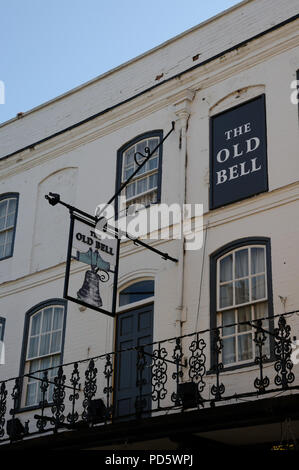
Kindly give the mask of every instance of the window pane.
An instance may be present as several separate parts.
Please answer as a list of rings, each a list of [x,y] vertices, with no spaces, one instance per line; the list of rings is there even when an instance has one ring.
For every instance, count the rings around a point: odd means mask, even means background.
[[[39,354],[40,356],[44,355],[49,354],[51,334],[43,334],[45,335],[41,335],[40,343]]]
[[[255,319],[263,318],[268,316],[268,306],[267,302],[261,302],[263,303],[258,303],[254,305],[255,317]]]
[[[38,348],[39,336],[31,338],[30,339],[29,345],[28,358],[37,357],[38,355]]]
[[[50,351],[52,353],[59,352],[61,348],[61,331],[59,331],[52,334],[51,348]]]
[[[238,309],[238,323],[246,322],[251,320],[251,306],[247,306]],[[239,325],[238,327],[238,331],[241,332],[251,330],[251,325],[247,325],[246,324],[242,325]]]
[[[152,280],[143,281],[137,282],[126,288],[121,291],[119,295],[119,305],[121,306],[126,305],[130,303],[145,299],[154,295],[154,281]]]
[[[148,164],[148,169],[151,170],[156,169],[158,166],[158,157],[153,157],[155,158],[152,158],[148,161],[147,166]]]
[[[42,358],[40,361],[40,365],[39,369],[41,370],[49,368],[51,365],[51,357],[45,357],[47,358]],[[41,373],[40,375],[42,378],[43,374],[43,373]]]
[[[243,279],[245,280],[237,281],[235,283],[235,290],[236,304],[241,304],[249,301],[249,283],[248,279]]]
[[[147,147],[147,142],[145,139],[144,141],[137,143],[136,147],[136,151],[142,153],[144,156],[145,154],[145,147]],[[138,160],[138,159],[142,159],[141,155],[137,156],[137,162]]]
[[[157,186],[157,183],[158,177],[157,173],[154,174],[149,176],[149,189],[151,189]]]
[[[220,286],[220,308],[224,308],[229,306],[233,304],[233,285],[234,284],[230,283],[223,286]]]
[[[126,188],[126,197],[129,198],[133,197],[135,194],[135,183],[133,182],[134,183],[130,183]]]
[[[6,236],[6,232],[2,232],[1,234],[0,232],[0,246],[5,244]]]
[[[151,153],[158,144],[159,140],[160,139],[155,138],[151,139],[148,142],[148,148],[149,146]]]
[[[147,162],[144,166],[140,167],[137,173],[137,175],[140,175],[146,172],[147,171],[147,167],[148,163]],[[137,160],[140,166],[143,163],[144,159],[139,155],[137,155]]]
[[[60,363],[60,355],[56,355],[52,357],[52,363],[51,367],[58,366]],[[55,373],[54,375],[57,374],[57,368],[52,370],[56,372]]]
[[[235,346],[235,337],[229,337],[231,338],[227,338],[223,339],[223,341],[222,360],[223,364],[228,364],[232,363],[236,361]]]
[[[243,277],[248,276],[248,251],[247,249],[243,249],[236,252],[235,253],[235,278],[239,278]]]
[[[223,282],[232,280],[232,255],[229,255],[221,260],[220,263],[220,282]]]
[[[12,255],[11,254],[12,245],[13,244],[9,243],[5,245],[4,253],[4,257]]]
[[[35,374],[33,373],[40,369],[40,361],[41,360],[38,359],[30,361],[30,365],[29,370],[30,374]],[[34,381],[34,378],[29,378],[29,381]]]
[[[134,159],[135,147],[131,147],[133,148],[128,149],[125,154],[125,167],[133,165],[134,167]]]
[[[16,199],[14,198],[9,200],[8,211],[9,214],[14,213],[16,209]]]
[[[9,214],[6,220],[6,227],[8,228],[13,226],[14,224],[15,215],[14,214],[10,214],[10,216]]]
[[[0,217],[0,230],[4,229],[5,227],[5,222],[6,218],[4,217]]]
[[[53,328],[53,330],[57,330],[62,328],[63,318],[63,308],[57,307],[55,307],[54,310]]]
[[[4,243],[8,244],[6,243],[11,243],[13,238],[13,229],[9,230],[6,233],[6,242]]]
[[[0,217],[6,217],[7,207],[7,205],[8,201],[6,200],[1,202],[0,203]]]
[[[265,275],[261,275],[252,278],[252,300],[256,300],[260,299],[265,298],[266,294],[265,287]]]
[[[247,360],[252,358],[252,335],[251,333],[249,334],[245,334],[238,336],[238,360],[242,361],[243,360]]]
[[[128,181],[126,180],[132,175],[134,171],[134,167],[130,167],[124,171],[124,181]]]
[[[225,327],[226,325],[231,325],[235,323],[235,315],[234,310],[230,310],[225,312],[222,314],[222,326],[223,326],[226,328],[223,328],[222,335],[225,336],[230,335],[235,333],[235,326],[234,326]]]
[[[52,327],[52,321],[53,309],[52,307],[50,308],[45,308],[43,312],[43,319],[42,328],[42,332],[47,332],[51,331]]]
[[[37,385],[36,380],[35,382],[29,383],[28,383],[27,387],[26,406],[34,405],[36,402],[36,397]]]
[[[34,315],[32,318],[31,336],[38,335],[40,332],[41,317],[42,313],[40,311],[39,313]]]
[[[137,194],[139,194],[143,192],[147,191],[147,178],[144,178],[138,181],[137,182]]]
[[[264,248],[253,247],[255,248],[251,248],[251,273],[253,274],[258,273],[265,272],[265,252]]]

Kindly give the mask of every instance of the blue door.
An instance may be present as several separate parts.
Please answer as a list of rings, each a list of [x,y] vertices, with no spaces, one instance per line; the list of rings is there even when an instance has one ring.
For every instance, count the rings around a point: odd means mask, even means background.
[[[114,392],[115,418],[126,417],[128,419],[136,417],[136,400],[138,400],[140,391],[138,386],[137,361],[137,351],[133,350],[126,351],[127,349],[152,343],[153,339],[153,309],[154,305],[152,304],[146,306],[134,309],[118,315],[117,324],[116,351],[124,351],[117,354],[116,365],[116,371]],[[146,362],[143,374],[144,383],[142,389],[143,411],[142,416],[148,414],[151,408],[151,371],[150,367],[151,361],[152,346],[145,346],[144,350],[147,354],[145,356]]]

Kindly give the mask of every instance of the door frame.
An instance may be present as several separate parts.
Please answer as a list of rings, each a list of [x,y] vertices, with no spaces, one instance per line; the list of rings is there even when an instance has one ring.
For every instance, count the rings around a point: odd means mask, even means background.
[[[116,315],[114,319],[114,324],[113,341],[114,349],[113,347],[114,353],[117,349],[117,333],[118,323],[120,315],[125,314],[131,311],[151,305],[153,305],[153,318],[152,322],[153,340],[154,342],[154,328],[155,314],[154,316],[155,308],[154,310],[155,302],[155,296],[151,296],[153,297],[148,298],[144,301],[136,302],[128,305],[129,308],[123,308],[123,310],[116,312]],[[112,416],[112,421],[117,420],[117,416],[115,416],[116,394],[116,380],[118,371],[117,368],[117,359],[116,354],[114,354],[113,361],[113,366],[112,387],[113,391],[111,400],[113,413]]]

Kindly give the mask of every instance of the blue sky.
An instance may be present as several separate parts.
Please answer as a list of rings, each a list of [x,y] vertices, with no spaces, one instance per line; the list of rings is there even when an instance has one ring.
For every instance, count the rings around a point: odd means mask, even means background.
[[[204,0],[152,0],[148,2],[140,0],[0,0],[0,79],[5,85],[5,104],[0,104],[0,123],[13,117],[19,112],[24,112],[69,90],[127,61],[237,3],[237,0],[215,0],[208,2]]]

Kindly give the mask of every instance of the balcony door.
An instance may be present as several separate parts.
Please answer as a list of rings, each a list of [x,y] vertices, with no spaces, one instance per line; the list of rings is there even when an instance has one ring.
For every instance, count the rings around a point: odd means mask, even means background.
[[[150,303],[146,305],[140,305],[140,301],[153,296],[153,281],[142,281],[132,285],[120,293],[120,305],[123,306],[127,304],[138,302],[138,307],[119,313],[117,318],[116,343],[116,351],[119,351],[116,358],[116,370],[114,392],[114,414],[115,418],[131,419],[136,416],[140,395],[140,391],[138,382],[137,361],[137,351],[131,348],[138,346],[145,346],[145,367],[143,371],[142,402],[143,400],[142,416],[144,416],[151,410],[151,368],[150,370],[152,347],[150,344],[153,340],[153,323],[154,303]]]

